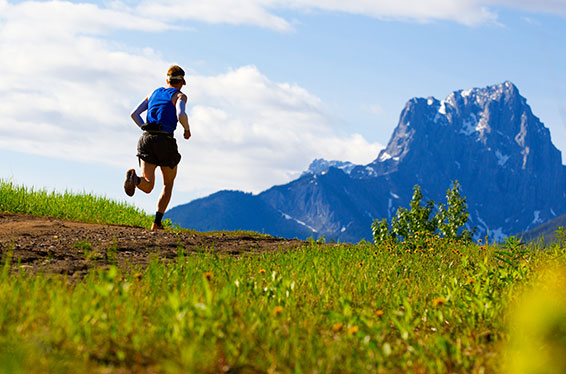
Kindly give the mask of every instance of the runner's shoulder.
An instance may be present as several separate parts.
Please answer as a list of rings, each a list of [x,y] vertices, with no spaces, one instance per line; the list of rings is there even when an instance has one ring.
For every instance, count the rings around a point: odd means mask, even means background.
[[[177,94],[177,99],[181,99],[183,101],[187,102],[187,95],[183,93],[180,90]]]

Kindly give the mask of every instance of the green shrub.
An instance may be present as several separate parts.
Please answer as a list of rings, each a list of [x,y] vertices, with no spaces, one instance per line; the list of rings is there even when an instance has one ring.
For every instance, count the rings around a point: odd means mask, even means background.
[[[375,243],[390,242],[412,241],[431,235],[448,239],[467,242],[471,241],[473,232],[463,228],[467,221],[469,216],[465,197],[460,195],[460,185],[458,181],[454,181],[452,187],[446,194],[446,205],[440,203],[435,211],[435,203],[431,199],[421,206],[421,202],[423,197],[420,186],[415,186],[409,210],[401,206],[397,211],[396,216],[391,219],[391,226],[385,218],[380,221],[375,220],[372,225],[372,230]]]

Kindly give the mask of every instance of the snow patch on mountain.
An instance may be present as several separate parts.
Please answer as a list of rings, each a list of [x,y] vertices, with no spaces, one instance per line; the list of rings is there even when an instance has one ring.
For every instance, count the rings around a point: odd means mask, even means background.
[[[438,108],[438,113],[442,114],[442,115],[446,116],[446,100],[442,100],[441,103],[439,110]]]
[[[372,167],[368,166],[366,166],[364,170],[366,171],[366,176],[371,177],[377,177],[378,175],[378,174]]]
[[[383,153],[379,158],[379,161],[382,162],[387,161],[385,160],[393,159],[394,161],[398,161],[399,159],[399,157],[394,157],[389,154],[390,153],[384,152]]]
[[[543,223],[543,221],[540,217],[541,210],[537,210],[533,212],[533,217],[534,217],[532,222],[530,223],[533,224],[533,225]]]
[[[502,154],[499,150],[496,150],[495,154],[498,160],[498,165],[504,167],[507,161],[508,161],[510,157],[511,156]]]
[[[285,219],[294,221],[295,222],[307,228],[315,233],[317,233],[317,230],[311,226],[307,224],[302,221],[295,218],[279,210],[279,211]]]
[[[459,133],[469,136],[476,132],[477,120],[476,116],[472,113],[470,117],[466,119],[463,120],[463,123],[462,128]]]

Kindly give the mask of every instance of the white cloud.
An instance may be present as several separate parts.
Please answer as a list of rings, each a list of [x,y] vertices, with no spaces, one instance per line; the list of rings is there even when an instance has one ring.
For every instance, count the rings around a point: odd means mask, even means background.
[[[481,2],[487,5],[502,6],[515,9],[519,9],[531,12],[553,13],[556,14],[566,15],[566,1],[562,0],[535,0],[537,1],[529,0],[481,0]]]
[[[211,23],[224,23],[238,25],[250,25],[282,31],[292,30],[292,21],[276,13],[280,11],[289,11],[310,12],[314,10],[356,14],[381,19],[423,22],[446,20],[469,25],[497,22],[497,14],[493,7],[501,6],[533,12],[543,12],[561,14],[566,14],[566,2],[562,0],[371,0],[212,0],[205,1],[197,0],[116,0],[109,3],[109,7],[102,8],[92,4],[60,1],[38,2],[27,1],[15,6],[10,4],[7,0],[0,0],[0,18],[6,13],[18,14],[29,22],[18,24],[25,27],[10,32],[36,33],[36,21],[45,26],[47,21],[50,25],[41,32],[61,33],[68,29],[74,30],[78,28],[84,32],[102,34],[118,28],[152,31],[162,30],[173,27],[172,22],[196,20]],[[58,21],[65,18],[65,22]]]
[[[309,12],[314,10],[338,12],[363,15],[374,18],[423,22],[428,22],[438,20],[449,20],[469,25],[495,21],[496,15],[488,9],[478,0],[353,0],[349,1],[335,0],[218,0],[211,1],[189,0],[167,0],[159,1],[143,0],[136,8],[137,13],[169,20],[197,20],[212,23],[245,24],[285,31],[292,29],[291,22],[276,14],[279,11],[294,10],[304,12]]]
[[[326,113],[320,100],[297,85],[272,82],[253,66],[246,66],[221,75],[210,77],[190,77],[191,119],[195,138],[186,143],[179,139],[185,156],[192,160],[203,159],[202,163],[184,163],[183,168],[192,170],[186,175],[198,175],[206,179],[200,181],[193,179],[192,184],[208,183],[222,175],[226,176],[224,188],[243,188],[250,191],[258,191],[277,183],[283,183],[298,171],[303,169],[313,158],[320,157],[366,163],[375,157],[381,146],[369,143],[357,134],[342,136],[335,134],[330,125],[330,116]]]
[[[284,31],[291,29],[291,23],[283,18],[273,13],[279,10],[289,10],[310,11],[315,10],[340,12],[363,15],[383,19],[398,19],[422,22],[427,22],[437,20],[449,20],[467,24],[474,24],[492,21],[497,17],[474,0],[357,0],[350,1],[332,0],[230,0],[201,1],[197,0],[178,0],[154,1],[144,0],[137,9],[139,13],[167,19],[188,20],[198,20],[213,23],[247,24]]]
[[[85,162],[100,163],[126,168],[136,166],[135,149],[139,131],[130,119],[129,114],[134,105],[164,80],[164,74],[169,65],[159,54],[149,49],[138,50],[103,39],[103,34],[111,28],[123,27],[145,27],[144,21],[117,23],[109,21],[119,10],[106,10],[90,5],[55,2],[26,2],[15,5],[0,1],[0,26],[0,148],[40,155]],[[233,188],[256,192],[275,184],[285,183],[317,156],[359,162],[369,162],[376,156],[381,146],[369,143],[357,134],[336,134],[322,102],[303,88],[294,84],[273,82],[253,66],[245,66],[214,76],[190,75],[188,89],[193,137],[188,143],[179,137],[178,141],[183,158],[179,173],[178,190],[210,192],[223,188]],[[54,33],[51,27],[60,28]]]
[[[170,0],[158,1],[143,0],[137,8],[138,13],[169,20],[197,20],[212,23],[245,24],[285,31],[292,29],[292,22],[278,15],[277,12],[291,10],[302,12],[325,11],[355,14],[379,19],[418,22],[451,21],[467,25],[473,25],[489,23],[497,23],[497,12],[492,8],[500,6],[534,12],[545,12],[566,14],[566,3],[562,0],[386,0],[237,0],[216,0],[212,1],[188,0]]]
[[[277,2],[269,0],[222,0],[218,1],[186,0],[162,0],[158,1],[148,0],[142,0],[136,8],[138,13],[146,15],[149,17],[158,17],[168,20],[197,20],[211,23],[246,24],[283,31],[291,29],[289,22],[282,18],[269,12],[269,9]]]
[[[138,89],[137,84],[149,84],[151,79],[146,72],[152,69],[164,69],[165,64],[157,59],[155,53],[149,50],[140,51],[136,54],[126,52],[119,46],[89,35],[107,32],[111,28],[116,28],[115,22],[120,18],[118,13],[101,9],[92,5],[57,2],[26,2],[14,5],[2,1],[0,8],[0,89],[0,112],[4,118],[0,125],[0,143],[2,147],[19,151],[80,160],[92,160],[93,155],[85,151],[93,144],[100,143],[118,149],[109,136],[109,131],[116,131],[130,105],[127,98]],[[157,24],[134,17],[129,19],[127,13],[119,27],[132,28],[152,27]],[[103,161],[116,164],[116,158],[110,156],[106,158],[106,152],[98,150],[98,155]],[[135,86],[130,76],[142,76]]]
[[[469,25],[494,21],[497,16],[474,0],[358,0],[346,1],[332,0],[295,0],[290,3],[299,8],[311,8],[329,11],[333,11],[364,15],[381,19],[404,20],[422,22],[427,22],[439,20],[446,20],[453,21]]]
[[[40,37],[44,39],[72,37],[77,34],[101,35],[113,30],[134,30],[157,31],[171,29],[171,26],[154,18],[143,17],[135,14],[131,11],[102,8],[93,4],[83,3],[74,3],[63,1],[50,1],[46,2],[26,1],[15,4],[0,0],[0,20],[11,22],[2,23],[2,38],[15,39]]]

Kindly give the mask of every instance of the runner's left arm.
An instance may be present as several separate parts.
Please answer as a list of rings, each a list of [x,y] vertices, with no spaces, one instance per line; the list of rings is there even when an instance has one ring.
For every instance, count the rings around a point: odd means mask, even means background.
[[[184,94],[178,97],[176,104],[176,109],[178,121],[180,122],[184,129],[184,138],[189,139],[191,135],[188,116],[186,112],[186,104],[187,98]]]
[[[145,98],[134,110],[131,114],[131,117],[133,120],[140,128],[145,124],[141,116],[141,112],[142,113],[148,109],[148,98]]]

